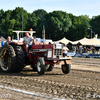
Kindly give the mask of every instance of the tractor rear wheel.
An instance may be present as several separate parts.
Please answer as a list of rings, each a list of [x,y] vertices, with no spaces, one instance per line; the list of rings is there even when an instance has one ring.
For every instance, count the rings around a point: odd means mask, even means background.
[[[15,52],[12,46],[10,45],[5,44],[1,49],[0,52],[0,70],[3,72],[14,72],[16,68],[15,69],[16,56]]]
[[[13,46],[14,50],[15,50],[16,58],[16,66],[15,64],[16,68],[15,72],[19,72],[22,71],[25,66],[24,62],[25,64],[25,57],[24,52],[21,47],[22,46]]]
[[[43,75],[45,72],[45,64],[44,59],[40,57],[40,58],[37,59],[37,61],[36,65],[38,74]]]
[[[62,71],[64,74],[68,74],[69,73],[71,68],[71,64],[66,64],[62,65]]]

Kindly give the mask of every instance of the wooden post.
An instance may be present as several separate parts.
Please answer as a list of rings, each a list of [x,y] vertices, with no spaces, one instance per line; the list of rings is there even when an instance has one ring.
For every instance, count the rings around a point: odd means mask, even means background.
[[[42,37],[43,39],[43,45],[45,42],[45,26],[43,25]]]

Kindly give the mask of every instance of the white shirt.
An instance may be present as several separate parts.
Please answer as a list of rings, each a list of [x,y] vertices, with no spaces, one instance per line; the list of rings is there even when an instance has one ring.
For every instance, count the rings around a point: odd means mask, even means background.
[[[32,43],[30,43],[33,39],[34,38],[30,36],[29,38],[25,36],[23,40],[24,41],[25,41],[27,45],[28,43],[28,45]]]
[[[63,53],[67,53],[67,50],[65,52],[64,49],[68,49],[67,47],[63,47]]]

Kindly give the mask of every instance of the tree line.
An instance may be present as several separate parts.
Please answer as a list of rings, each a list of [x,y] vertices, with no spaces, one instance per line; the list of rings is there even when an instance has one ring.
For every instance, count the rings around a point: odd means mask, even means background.
[[[62,11],[55,11],[48,13],[45,10],[41,9],[36,10],[31,13],[28,13],[27,11],[20,7],[16,7],[14,10],[10,10],[4,11],[2,8],[0,11],[0,36],[7,38],[8,35],[16,37],[16,34],[11,31],[16,30],[29,30],[31,28],[36,32],[35,36],[41,38],[42,38],[42,33],[43,25],[45,25],[45,34],[47,39],[51,39],[55,41],[63,38],[64,37],[65,37],[70,40],[73,41],[80,39],[82,39],[84,37],[91,38],[91,30],[87,29],[90,28],[96,33],[92,33],[93,38],[95,34],[98,34],[99,37],[100,31],[99,25],[100,23],[100,15],[96,16],[91,17],[93,18],[89,18],[89,16],[85,15],[77,16],[73,15],[73,14]]]

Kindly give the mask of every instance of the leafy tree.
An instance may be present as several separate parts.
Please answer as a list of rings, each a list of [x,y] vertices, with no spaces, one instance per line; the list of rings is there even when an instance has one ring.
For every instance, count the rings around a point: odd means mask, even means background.
[[[71,14],[69,14],[69,15],[72,20],[72,26],[68,32],[67,34],[67,38],[69,35],[69,39],[75,41],[73,40],[77,40],[85,37],[89,37],[87,33],[87,29],[91,26],[90,25],[89,23],[90,19],[87,15],[83,16],[84,15],[80,16],[77,16],[79,17],[74,16]]]
[[[12,36],[13,34],[12,33],[15,23],[15,19],[11,19],[13,20],[9,20],[9,25],[8,34]]]
[[[5,19],[2,18],[1,20],[0,27],[0,36],[4,36],[5,37],[6,36],[5,29]]]
[[[65,12],[61,11],[54,11],[51,13],[49,13],[48,22],[47,20],[48,24],[46,25],[48,25],[48,29],[50,33],[48,34],[50,34],[52,39],[55,40],[62,39],[60,38],[64,37],[65,34],[63,34],[69,30],[69,26],[70,28],[72,24],[70,17],[69,19],[69,15]]]
[[[17,6],[15,10],[13,10],[12,18],[16,20],[15,21],[14,30],[22,30],[22,12],[24,12],[23,8],[18,7]]]
[[[39,10],[34,11],[35,15],[36,15],[37,21],[36,33],[37,37],[42,37],[43,24],[44,25],[46,26],[45,23],[46,20],[45,17],[47,14],[47,12],[46,11],[42,9],[37,9]],[[47,33],[46,32],[46,34],[47,34]]]
[[[83,16],[84,15],[80,16],[79,17],[81,21],[80,29],[81,31],[80,38],[87,37],[89,37],[89,35],[87,31],[87,30],[90,26],[89,21],[90,23],[90,19],[87,15]]]
[[[91,28],[95,33],[99,35],[100,38],[100,15],[99,15],[97,16],[92,17],[92,18],[90,22]]]
[[[31,13],[29,13],[21,7],[17,7],[13,10],[8,10],[4,12],[2,8],[0,11],[0,35],[4,36],[6,38],[9,34],[10,36],[14,35],[12,33],[13,30],[22,30],[22,14],[23,16],[23,30],[29,30],[31,28],[36,31],[36,36],[41,38],[42,37],[42,33],[43,25],[45,25],[46,38],[49,38],[54,40],[58,40],[64,37],[65,37],[70,40],[76,40],[80,39],[84,37],[90,37],[90,33],[87,31],[91,31],[87,29],[90,27],[94,32],[99,34],[100,31],[99,26],[100,19],[100,15],[98,16],[94,16],[91,20],[87,15],[77,16],[72,15],[74,14],[69,14],[65,12],[61,11],[54,11],[50,13],[47,13],[45,10],[41,9],[36,10]],[[15,34],[14,34],[15,36],[17,35]]]
[[[29,12],[28,17],[28,24],[27,22],[26,26],[28,30],[31,28],[35,31],[37,26],[37,20],[36,15],[33,11],[33,13],[30,14]]]
[[[1,31],[3,35],[3,36],[7,37],[9,35],[8,31],[10,27],[9,24],[11,23],[9,23],[11,18],[12,12],[13,11],[9,10],[7,12],[6,10],[2,17],[1,22],[2,26],[1,24],[2,31]]]

